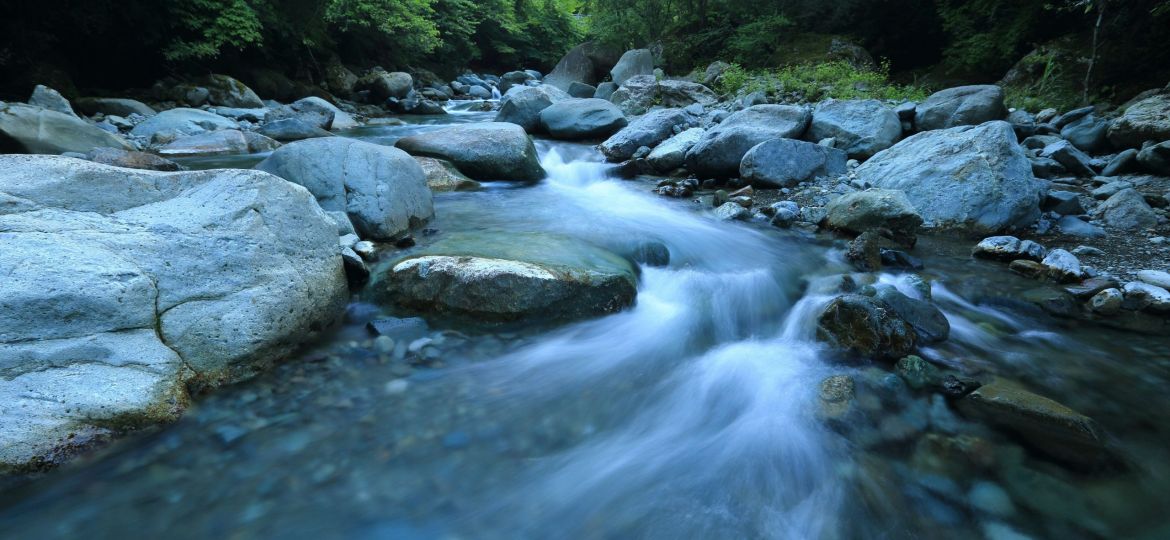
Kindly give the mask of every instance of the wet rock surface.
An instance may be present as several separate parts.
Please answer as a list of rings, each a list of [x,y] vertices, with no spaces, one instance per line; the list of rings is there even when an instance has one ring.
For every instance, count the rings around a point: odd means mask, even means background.
[[[262,172],[242,171],[171,173],[132,171],[61,157],[7,156],[0,161],[0,190],[6,198],[23,201],[19,211],[0,214],[6,244],[3,323],[0,345],[4,423],[0,461],[4,468],[32,467],[68,456],[72,445],[84,446],[90,438],[174,419],[187,405],[187,385],[215,385],[248,377],[331,324],[341,312],[347,297],[334,226],[305,190]]]

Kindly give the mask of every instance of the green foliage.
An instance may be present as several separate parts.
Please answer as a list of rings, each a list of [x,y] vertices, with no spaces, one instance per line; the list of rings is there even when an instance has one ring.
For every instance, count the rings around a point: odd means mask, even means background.
[[[407,58],[431,52],[441,44],[439,32],[434,22],[433,0],[327,0],[323,18],[342,32],[373,32],[380,46],[396,47],[396,53]]]
[[[749,71],[734,64],[723,73],[718,85],[718,90],[727,95],[761,91],[784,100],[812,102],[828,99],[874,99],[904,101],[924,100],[928,94],[925,88],[899,85],[889,81],[888,64],[872,70],[861,69],[842,61],[789,66],[777,69]]]
[[[1082,98],[1076,78],[1081,75],[1078,61],[1060,43],[1040,48],[1027,55],[1014,66],[1008,80],[1004,80],[1005,102],[1009,107],[1020,108],[1030,111],[1037,111],[1047,108],[1066,110],[1080,106]]]
[[[217,57],[222,49],[230,47],[238,50],[262,43],[262,25],[252,7],[244,0],[168,0],[168,7],[178,28],[178,34],[162,53],[169,60],[205,59]]]
[[[1029,41],[1041,35],[1042,30],[1051,24],[1053,16],[1047,0],[936,0],[937,8],[944,28],[951,37],[951,41],[943,53],[953,69],[962,72],[980,72],[989,68],[1002,72],[1024,53]]]
[[[149,0],[130,0],[103,9],[137,13],[155,11],[169,30],[149,37],[158,40],[163,57],[170,62],[211,61],[225,54],[259,53],[282,57],[290,52],[324,53],[338,46],[373,61],[402,67],[419,62],[465,67],[474,60],[487,60],[511,67],[532,64],[548,67],[582,38],[583,28],[572,12],[579,8],[577,0],[162,0],[161,10]],[[88,20],[105,25],[115,24],[95,17]],[[79,13],[89,13],[85,6],[79,6]]]
[[[726,49],[730,59],[736,62],[752,65],[764,65],[771,57],[773,52],[781,41],[785,31],[793,26],[792,21],[782,15],[777,14],[760,19],[738,27],[728,40],[726,45]]]

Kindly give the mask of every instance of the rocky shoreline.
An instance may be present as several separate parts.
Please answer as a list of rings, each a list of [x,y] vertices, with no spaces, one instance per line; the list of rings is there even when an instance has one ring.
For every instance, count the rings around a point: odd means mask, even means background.
[[[87,440],[175,419],[199,390],[245,379],[341,321],[351,296],[366,288],[383,304],[408,314],[496,323],[579,320],[622,310],[635,302],[638,264],[664,264],[662,249],[642,244],[620,253],[549,235],[524,240],[545,250],[540,257],[470,235],[426,246],[429,251],[397,257],[434,216],[433,192],[476,189],[485,181],[538,182],[545,177],[532,137],[594,142],[619,176],[647,179],[659,195],[690,200],[717,219],[838,235],[848,242],[844,255],[863,277],[845,276],[814,291],[830,297],[818,314],[818,337],[848,362],[875,360],[906,379],[917,377],[961,411],[1023,434],[1042,427],[1032,444],[1062,462],[1095,467],[1109,451],[1093,421],[1008,381],[941,367],[921,349],[947,339],[950,325],[931,301],[929,283],[912,290],[877,283],[879,271],[913,273],[923,268],[915,248],[919,234],[970,238],[974,255],[1004,261],[1004,269],[1037,279],[1037,292],[1024,298],[1055,316],[1163,336],[1170,317],[1170,275],[1166,274],[1170,172],[1170,89],[1150,91],[1119,110],[1008,111],[1000,87],[980,84],[943,90],[918,103],[831,99],[817,104],[769,103],[760,95],[719,96],[709,88],[724,69],[713,64],[699,80],[665,77],[645,48],[629,51],[614,63],[591,55],[585,46],[570,52],[547,77],[530,70],[443,80],[427,73],[338,71],[320,92],[284,104],[266,100],[239,81],[219,74],[188,82],[162,81],[147,93],[153,99],[85,98],[72,102],[40,85],[26,104],[0,103],[0,149],[23,154],[0,158],[0,236],[7,244],[0,264],[11,279],[0,285],[5,331],[0,336],[0,394],[5,420],[0,470],[40,469],[65,460]],[[397,115],[442,115],[453,101],[497,113],[495,122],[460,124],[410,135],[387,147],[344,137],[348,129],[394,121]],[[437,361],[436,336],[424,337],[411,322],[407,332],[375,329],[369,345],[385,354]],[[254,170],[187,171],[169,158],[244,154],[264,157]],[[848,414],[852,381],[826,380],[823,398],[834,419]]]

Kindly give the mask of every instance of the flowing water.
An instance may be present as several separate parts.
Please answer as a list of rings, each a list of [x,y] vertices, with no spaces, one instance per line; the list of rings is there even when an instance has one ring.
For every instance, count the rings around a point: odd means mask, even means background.
[[[420,248],[451,233],[473,232],[502,239],[534,233],[563,235],[619,250],[653,241],[668,247],[670,264],[640,269],[637,304],[618,314],[556,328],[434,329],[432,345],[443,354],[429,366],[409,365],[398,352],[378,351],[363,326],[379,309],[355,297],[346,325],[309,350],[261,377],[202,398],[178,424],[125,438],[97,454],[0,493],[0,537],[11,538],[646,538],[1020,538],[1167,537],[1167,463],[1170,357],[1167,341],[1083,327],[1064,327],[1009,299],[1035,283],[1008,274],[996,264],[970,261],[967,244],[925,239],[917,252],[926,258],[929,292],[905,276],[879,276],[912,296],[933,295],[952,323],[951,340],[923,354],[941,363],[1006,375],[1099,420],[1128,465],[1111,471],[1072,472],[1029,453],[1007,436],[963,419],[939,396],[912,390],[885,368],[839,365],[814,339],[814,318],[837,275],[850,272],[838,244],[827,238],[714,219],[709,208],[650,194],[649,185],[610,177],[598,151],[586,145],[538,141],[548,179],[536,185],[488,184],[483,192],[436,194],[436,218],[419,237]],[[859,413],[843,425],[822,419],[818,395],[821,380],[841,373],[855,378]],[[466,112],[407,125],[360,128],[345,135],[381,143],[448,123],[490,119],[490,114]],[[249,166],[255,158],[187,160],[191,166]]]

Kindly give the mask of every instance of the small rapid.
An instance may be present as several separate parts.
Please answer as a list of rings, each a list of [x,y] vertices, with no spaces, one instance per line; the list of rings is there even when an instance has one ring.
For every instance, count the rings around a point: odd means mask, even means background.
[[[1021,281],[973,270],[968,256],[927,244],[927,282],[900,273],[870,277],[913,298],[932,297],[951,325],[951,339],[919,351],[937,364],[1005,374],[1021,379],[1126,435],[1124,451],[1147,462],[1139,477],[1105,482],[1057,470],[954,412],[941,396],[915,392],[887,367],[842,364],[816,340],[815,320],[849,269],[839,246],[803,233],[717,220],[711,208],[651,194],[649,184],[616,179],[595,147],[542,140],[536,144],[549,178],[537,184],[487,183],[483,191],[438,194],[435,218],[418,237],[421,246],[464,231],[505,240],[535,233],[564,236],[622,253],[657,244],[669,254],[668,264],[639,266],[637,302],[624,312],[555,328],[442,328],[433,341],[445,351],[440,365],[413,370],[375,351],[359,316],[324,341],[257,379],[205,396],[175,425],[137,434],[24,486],[0,493],[0,537],[41,538],[91,537],[403,539],[624,538],[949,538],[1010,537],[1022,530],[1036,537],[1109,536],[1131,523],[1156,523],[1163,506],[1156,497],[1170,481],[1168,466],[1154,463],[1170,434],[1129,411],[1170,407],[1161,387],[1170,377],[1170,356],[1163,343],[1096,332],[1074,332],[1002,298],[1017,293]],[[461,111],[403,126],[369,126],[347,135],[382,144],[442,125],[485,120],[484,113]],[[834,422],[824,418],[822,380],[842,374],[856,380],[856,415]],[[1145,370],[1101,357],[1140,350],[1151,360]],[[1008,509],[985,510],[985,492],[1009,494]],[[377,310],[358,296],[350,313]]]

